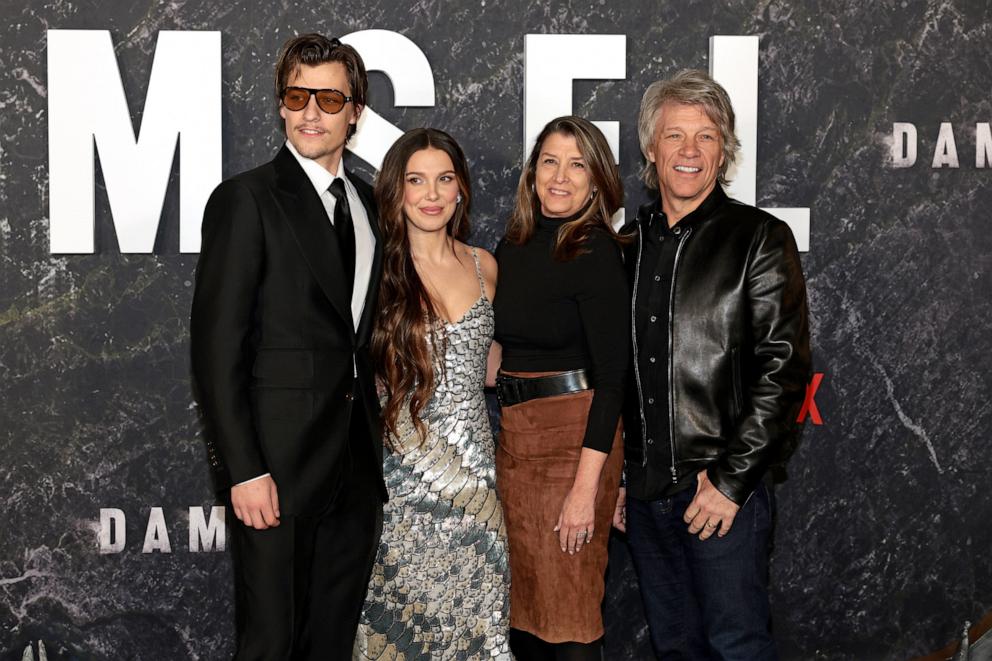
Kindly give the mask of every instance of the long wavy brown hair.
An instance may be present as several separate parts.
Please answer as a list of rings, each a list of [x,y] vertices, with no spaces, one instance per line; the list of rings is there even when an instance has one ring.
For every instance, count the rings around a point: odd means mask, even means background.
[[[506,239],[516,245],[524,244],[534,235],[535,219],[540,209],[540,201],[535,191],[536,169],[544,142],[550,135],[560,134],[574,137],[588,168],[595,191],[591,200],[582,214],[576,219],[562,224],[557,233],[553,259],[566,262],[582,253],[585,240],[596,226],[604,229],[619,243],[625,243],[627,239],[618,235],[612,227],[612,217],[623,206],[623,188],[619,171],[608,143],[600,130],[587,120],[576,116],[563,116],[550,121],[539,134],[519,179],[514,209],[507,226]]]
[[[411,254],[406,219],[403,209],[406,169],[410,159],[416,152],[430,148],[441,150],[450,157],[462,199],[446,227],[447,235],[463,241],[468,236],[471,193],[468,165],[462,149],[449,134],[435,128],[418,128],[406,132],[388,150],[376,179],[374,188],[383,240],[383,273],[380,288],[377,321],[373,332],[371,351],[377,374],[386,396],[383,413],[388,446],[395,447],[389,437],[398,437],[397,421],[406,400],[411,418],[422,439],[427,431],[419,416],[434,392],[434,355],[443,356],[445,341],[442,321],[435,304],[417,271]]]

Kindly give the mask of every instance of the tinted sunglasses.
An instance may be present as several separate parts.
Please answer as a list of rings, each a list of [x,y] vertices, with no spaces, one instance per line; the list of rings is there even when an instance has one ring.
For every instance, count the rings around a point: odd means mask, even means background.
[[[283,104],[288,110],[299,111],[306,107],[312,94],[316,97],[317,105],[324,113],[335,114],[341,111],[346,103],[354,101],[352,96],[346,96],[337,89],[315,89],[291,86],[284,88],[281,98]]]

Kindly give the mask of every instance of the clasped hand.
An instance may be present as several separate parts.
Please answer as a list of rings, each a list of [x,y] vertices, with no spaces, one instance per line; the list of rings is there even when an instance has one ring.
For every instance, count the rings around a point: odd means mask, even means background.
[[[231,488],[231,502],[236,517],[247,526],[260,530],[278,526],[280,514],[277,487],[271,476],[266,476],[254,480],[236,485]]]

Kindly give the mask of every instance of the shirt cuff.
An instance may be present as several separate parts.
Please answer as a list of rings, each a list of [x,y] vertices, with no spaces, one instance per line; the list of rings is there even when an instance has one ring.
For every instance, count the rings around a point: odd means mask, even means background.
[[[255,477],[238,483],[232,486],[239,486],[250,483],[271,475],[270,473],[266,473]]]

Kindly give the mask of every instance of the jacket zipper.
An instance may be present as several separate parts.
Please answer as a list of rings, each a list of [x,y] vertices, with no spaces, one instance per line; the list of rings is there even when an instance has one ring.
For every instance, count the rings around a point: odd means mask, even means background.
[[[633,363],[635,378],[638,394],[638,401],[641,424],[642,438],[642,467],[647,466],[646,418],[643,406],[643,395],[638,363],[638,347],[636,331],[636,301],[639,282],[643,241],[643,227],[638,227],[638,249],[635,267],[635,273],[631,306],[631,328],[633,351]]]
[[[671,283],[669,303],[668,336],[668,361],[669,377],[668,381],[669,407],[669,436],[671,455],[672,460],[670,469],[673,485],[678,483],[677,475],[674,432],[675,405],[674,400],[674,367],[673,346],[675,289],[678,266],[683,246],[691,234],[692,228],[688,227],[678,244],[675,256]]]
[[[735,417],[739,417],[743,411],[743,398],[741,384],[741,377],[740,354],[738,347],[732,347],[731,352],[732,383],[734,402],[734,411]]]

